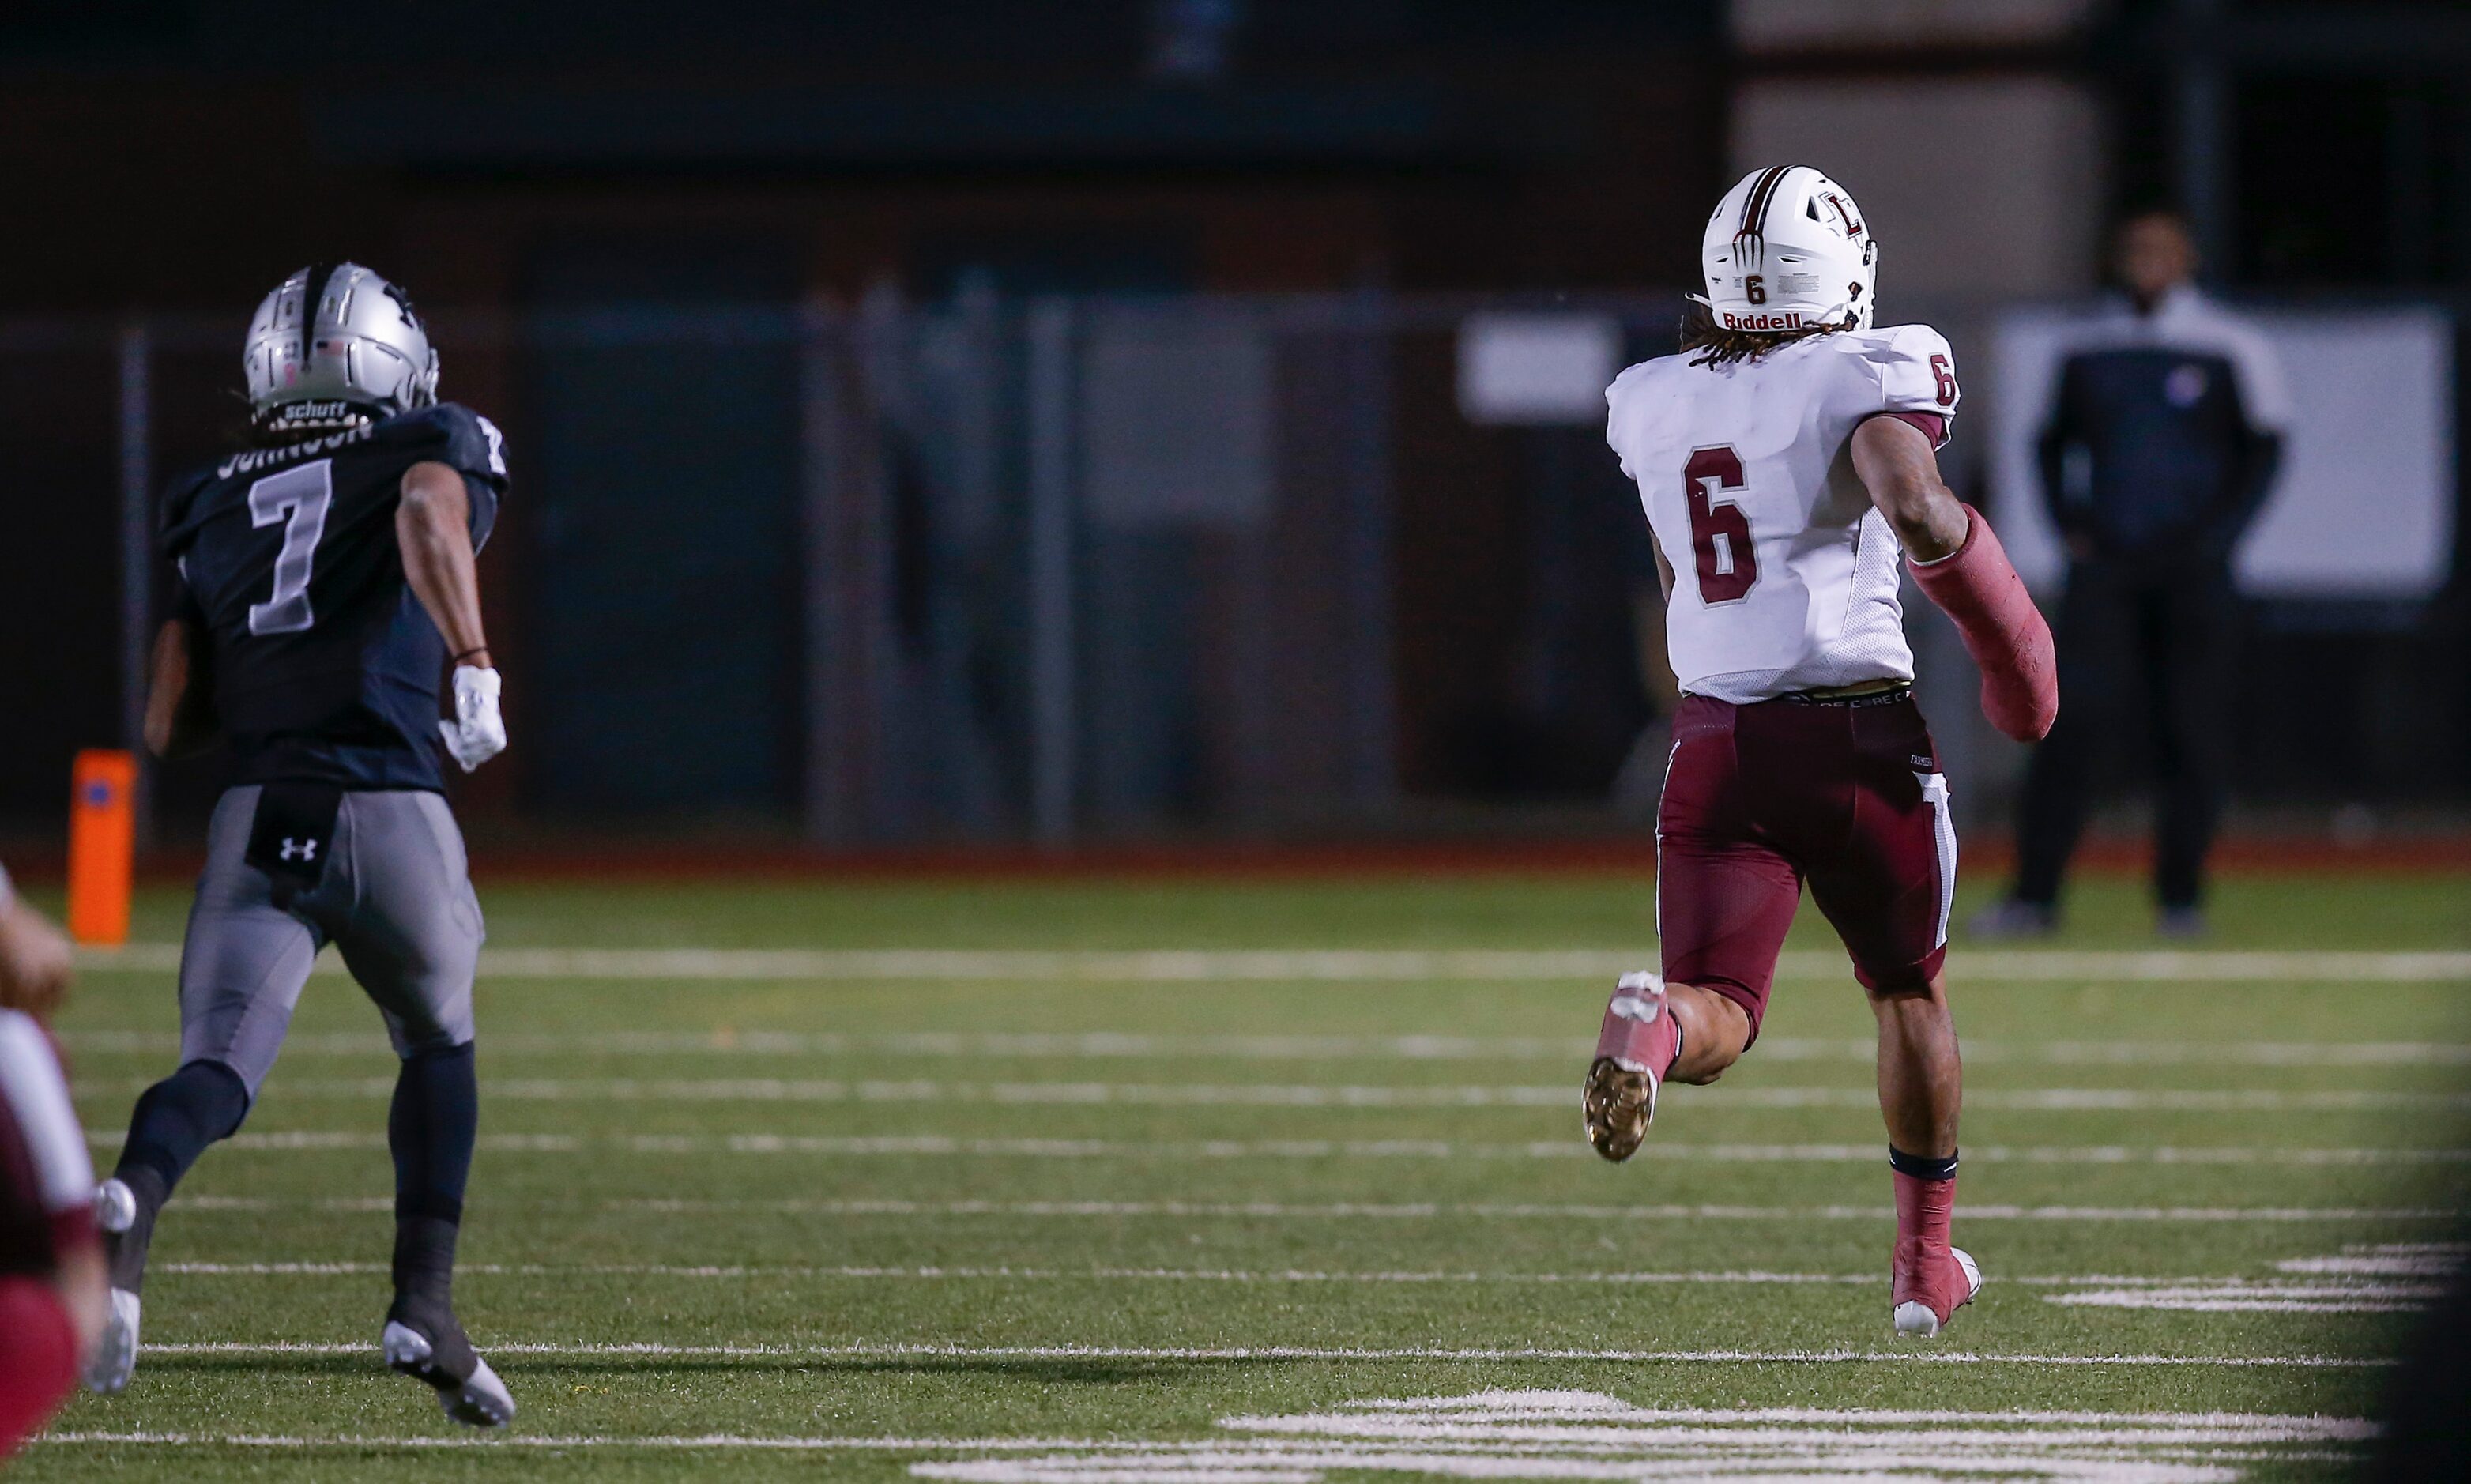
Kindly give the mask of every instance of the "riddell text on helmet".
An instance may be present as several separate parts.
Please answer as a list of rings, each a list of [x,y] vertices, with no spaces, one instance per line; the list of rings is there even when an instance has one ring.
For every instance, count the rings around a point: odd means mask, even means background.
[[[1779,312],[1741,315],[1727,311],[1720,316],[1723,327],[1732,330],[1756,331],[1797,329],[1802,327],[1803,321],[1800,312]]]

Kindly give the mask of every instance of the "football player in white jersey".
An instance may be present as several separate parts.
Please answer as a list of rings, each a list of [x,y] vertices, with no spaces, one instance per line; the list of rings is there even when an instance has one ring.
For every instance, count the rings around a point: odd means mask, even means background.
[[[1780,948],[1804,883],[1844,941],[1877,1018],[1879,1097],[1888,1127],[1898,1228],[1892,1262],[1892,1322],[1896,1332],[1933,1336],[1981,1286],[1979,1268],[1950,1242],[1961,1070],[1942,976],[1956,857],[1946,781],[1913,695],[1898,587],[1904,572],[1955,621],[1982,672],[1985,713],[2011,737],[2039,739],[2058,713],[2051,635],[1982,515],[1948,492],[1935,465],[1961,395],[1948,342],[1927,326],[1871,327],[1877,245],[1848,192],[1809,166],[1777,166],[1749,174],[1720,201],[1703,241],[1706,297],[1685,324],[1684,353],[1629,367],[1609,389],[1609,442],[1640,490],[1668,596],[1668,653],[1684,695],[1658,821],[1660,973],[1626,975],[1611,999],[1584,1093],[1586,1135],[1607,1160],[1626,1160],[1643,1142],[1662,1082],[1710,1082],[1755,1040]]]

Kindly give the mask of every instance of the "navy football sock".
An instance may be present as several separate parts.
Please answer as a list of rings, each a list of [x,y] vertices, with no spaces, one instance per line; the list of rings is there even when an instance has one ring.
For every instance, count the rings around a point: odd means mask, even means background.
[[[222,1063],[201,1059],[186,1064],[142,1095],[132,1113],[129,1131],[113,1174],[135,1195],[135,1220],[127,1232],[114,1235],[107,1243],[113,1286],[141,1292],[145,1261],[156,1215],[178,1182],[211,1143],[228,1136],[243,1122],[249,1105],[247,1088],[237,1073]]]
[[[158,1174],[167,1196],[210,1143],[227,1137],[238,1128],[248,1109],[248,1095],[241,1078],[229,1066],[207,1059],[188,1063],[140,1095],[118,1167],[144,1166]]]
[[[389,1115],[389,1142],[397,1169],[395,1283],[399,1297],[432,1302],[441,1309],[448,1307],[456,1240],[477,1133],[478,1102],[474,1046],[467,1043],[445,1050],[417,1053],[403,1061]]]

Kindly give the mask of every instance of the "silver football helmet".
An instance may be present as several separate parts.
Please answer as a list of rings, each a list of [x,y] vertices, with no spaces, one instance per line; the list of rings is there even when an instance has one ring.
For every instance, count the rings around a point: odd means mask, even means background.
[[[312,432],[349,427],[435,403],[439,363],[420,318],[403,290],[367,269],[349,262],[309,267],[294,273],[260,302],[245,345],[245,369],[253,420],[262,433]]]

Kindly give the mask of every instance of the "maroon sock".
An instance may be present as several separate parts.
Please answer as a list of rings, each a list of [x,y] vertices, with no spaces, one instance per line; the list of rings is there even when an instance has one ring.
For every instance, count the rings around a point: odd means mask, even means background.
[[[1920,1296],[1912,1289],[1930,1281],[1929,1258],[1948,1252],[1954,1202],[1956,1158],[1952,1155],[1943,1159],[1911,1156],[1891,1147],[1892,1176],[1897,1218],[1897,1230],[1893,1267],[1894,1279],[1894,1303]]]
[[[1911,1244],[1925,1249],[1943,1249],[1949,1245],[1956,1179],[1952,1174],[1941,1179],[1923,1179],[1899,1170],[1893,1173],[1899,1249]]]

